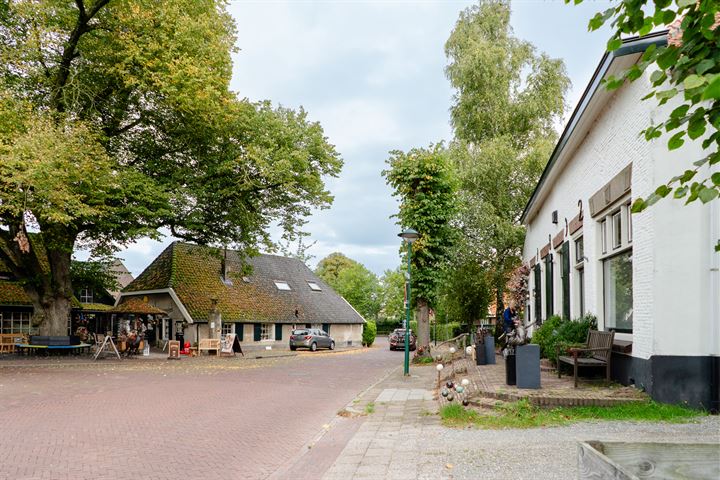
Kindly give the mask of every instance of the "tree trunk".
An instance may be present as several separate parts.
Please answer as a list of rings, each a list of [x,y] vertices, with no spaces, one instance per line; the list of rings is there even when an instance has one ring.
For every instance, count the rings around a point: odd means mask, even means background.
[[[417,301],[417,322],[418,336],[417,340],[418,346],[422,348],[424,352],[429,353],[430,336],[429,321],[429,307],[426,299],[418,298]]]
[[[39,311],[42,316],[39,330],[39,335],[62,336],[68,335],[68,324],[72,308],[70,299],[60,296],[48,299],[40,306]],[[36,315],[38,312],[38,308],[36,305]]]
[[[49,272],[41,266],[41,262],[37,262],[33,272],[38,281],[25,284],[25,290],[33,302],[35,312],[33,322],[38,328],[40,335],[64,336],[68,334],[68,328],[71,312],[73,295],[70,271],[73,240],[68,240],[66,246],[61,246],[53,242],[54,248],[46,248],[46,253]],[[36,256],[39,252],[33,252]]]

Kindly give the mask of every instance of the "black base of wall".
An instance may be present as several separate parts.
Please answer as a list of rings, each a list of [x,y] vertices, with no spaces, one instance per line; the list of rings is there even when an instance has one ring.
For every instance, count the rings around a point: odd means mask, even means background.
[[[686,404],[695,408],[702,408],[717,414],[720,410],[720,356],[702,356],[698,357],[684,356],[654,356],[648,359],[643,359],[620,353],[612,352],[612,379],[624,385],[633,385],[646,391],[654,400],[664,403]]]

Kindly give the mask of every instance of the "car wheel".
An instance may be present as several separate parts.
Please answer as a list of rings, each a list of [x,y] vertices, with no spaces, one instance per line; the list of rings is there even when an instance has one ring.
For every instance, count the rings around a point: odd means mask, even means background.
[[[317,346],[316,342],[313,342],[310,347],[310,350],[314,352],[317,350]]]
[[[333,341],[331,341],[329,348],[330,350],[334,350],[335,348],[335,342]]]
[[[293,351],[294,351],[298,348],[295,346],[290,346],[290,350]]]

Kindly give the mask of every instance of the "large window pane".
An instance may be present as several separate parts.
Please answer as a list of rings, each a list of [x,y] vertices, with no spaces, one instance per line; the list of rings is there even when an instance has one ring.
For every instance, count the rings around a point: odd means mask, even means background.
[[[613,329],[620,332],[632,332],[632,318],[633,314],[632,293],[632,252],[627,252],[608,259],[603,262],[604,274],[605,329]]]

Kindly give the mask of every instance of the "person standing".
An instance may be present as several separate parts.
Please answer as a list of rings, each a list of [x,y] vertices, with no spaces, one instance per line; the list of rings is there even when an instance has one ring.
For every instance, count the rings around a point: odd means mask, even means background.
[[[517,314],[515,310],[515,306],[514,303],[510,303],[508,307],[504,310],[502,315],[503,317],[503,327],[506,334],[510,333],[514,328],[514,322],[517,318]]]

